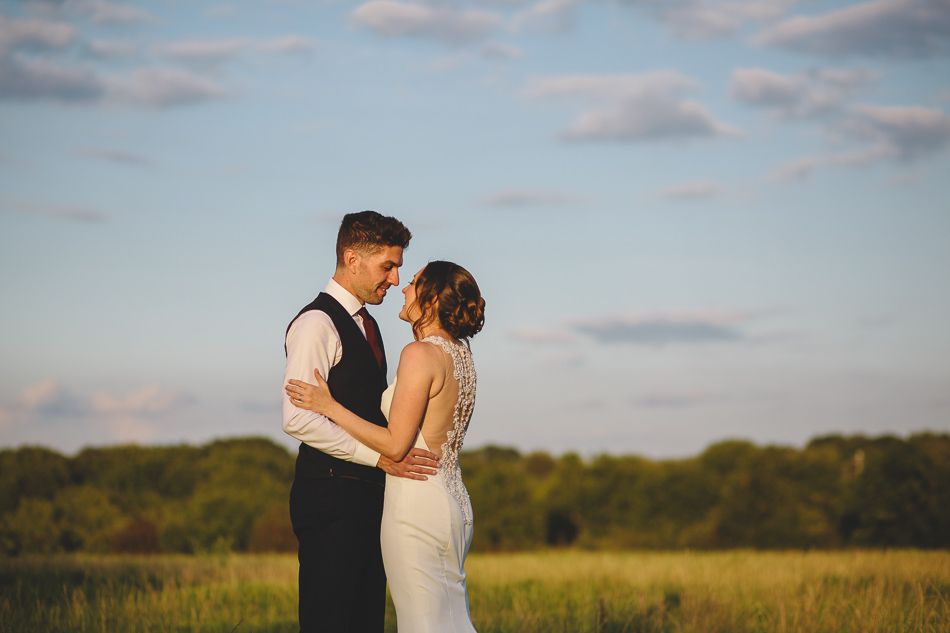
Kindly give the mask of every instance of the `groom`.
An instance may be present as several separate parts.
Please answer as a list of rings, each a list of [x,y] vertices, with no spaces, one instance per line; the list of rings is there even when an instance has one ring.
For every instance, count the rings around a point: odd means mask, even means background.
[[[398,464],[356,441],[326,417],[295,406],[286,392],[282,393],[283,431],[301,440],[290,497],[290,515],[299,547],[299,624],[302,633],[381,633],[384,627],[386,582],[380,550],[380,532],[385,474],[423,480],[439,466],[434,454],[415,448]],[[387,385],[387,364],[378,327],[364,306],[381,304],[389,288],[399,284],[398,270],[412,234],[399,220],[370,211],[344,215],[337,237],[335,273],[323,292],[297,315],[287,328],[285,343],[287,358],[284,385],[291,379],[312,382],[314,368],[327,382],[334,399],[361,417],[382,427],[388,424],[380,409],[381,396]]]

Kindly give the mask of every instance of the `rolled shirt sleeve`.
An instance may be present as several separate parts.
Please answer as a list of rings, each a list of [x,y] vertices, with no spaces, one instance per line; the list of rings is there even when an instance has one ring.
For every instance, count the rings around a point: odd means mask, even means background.
[[[312,310],[299,316],[292,324],[287,335],[287,359],[283,386],[291,379],[314,384],[314,368],[326,381],[330,369],[342,358],[342,344],[330,317],[322,311]],[[380,454],[356,440],[326,416],[295,406],[286,391],[282,389],[282,425],[285,432],[295,438],[333,457],[372,467],[377,466]]]

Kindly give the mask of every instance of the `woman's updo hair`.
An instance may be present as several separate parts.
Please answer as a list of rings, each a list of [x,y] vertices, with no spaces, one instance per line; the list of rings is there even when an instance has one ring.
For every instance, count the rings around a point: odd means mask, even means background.
[[[415,283],[415,300],[422,314],[412,327],[416,336],[426,326],[437,318],[445,331],[460,340],[471,338],[482,329],[484,322],[484,312],[485,302],[473,277],[466,269],[454,263],[443,261],[432,261],[419,274]]]

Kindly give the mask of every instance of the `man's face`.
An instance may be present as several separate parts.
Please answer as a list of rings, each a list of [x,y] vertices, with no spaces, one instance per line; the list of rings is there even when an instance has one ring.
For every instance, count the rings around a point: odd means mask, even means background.
[[[403,264],[403,249],[399,246],[389,246],[371,255],[360,257],[356,276],[353,283],[353,290],[357,297],[367,304],[374,305],[381,304],[386,295],[387,290],[392,286],[398,286],[399,282],[398,268]]]

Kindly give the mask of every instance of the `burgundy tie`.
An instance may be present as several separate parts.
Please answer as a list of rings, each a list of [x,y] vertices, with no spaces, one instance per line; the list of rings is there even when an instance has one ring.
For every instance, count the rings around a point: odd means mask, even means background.
[[[356,314],[360,316],[362,319],[366,337],[373,351],[378,363],[381,369],[383,361],[383,353],[379,345],[377,334],[374,323],[370,319],[368,312],[365,307],[361,307]]]

